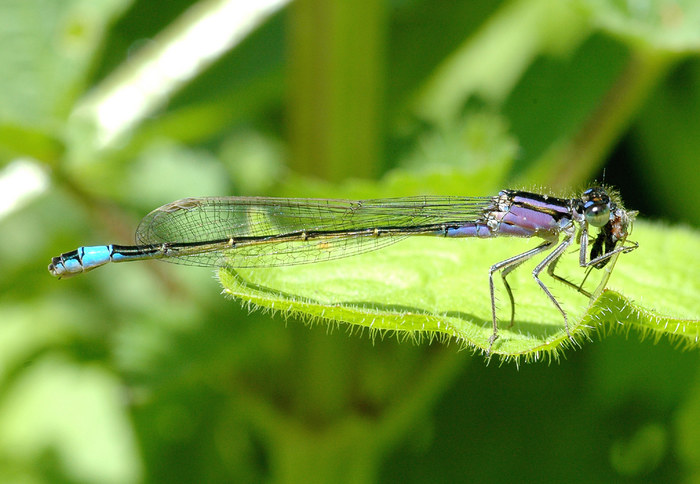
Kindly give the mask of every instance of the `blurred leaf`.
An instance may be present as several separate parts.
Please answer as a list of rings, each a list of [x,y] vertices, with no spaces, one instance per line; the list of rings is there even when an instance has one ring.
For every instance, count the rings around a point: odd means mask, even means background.
[[[700,478],[700,421],[697,416],[700,412],[700,386],[697,376],[693,381],[689,381],[684,382],[690,390],[690,394],[679,409],[675,416],[675,427],[674,429],[678,436],[676,444],[676,450],[679,460],[688,472],[690,479],[696,479]]]
[[[651,0],[639,2],[631,2],[612,0],[584,0],[580,2],[589,9],[596,23],[613,35],[621,38],[633,46],[657,49],[663,51],[678,53],[697,52],[700,48],[700,4],[693,0]]]
[[[518,151],[518,142],[510,133],[503,117],[487,112],[473,112],[448,126],[439,126],[423,133],[417,138],[414,149],[404,155],[399,167],[389,171],[379,182],[351,177],[339,184],[326,182],[322,180],[303,177],[290,173],[278,190],[279,195],[295,197],[308,197],[361,199],[435,194],[439,195],[468,196],[490,195],[503,188]]]
[[[586,178],[574,178],[554,177],[556,171],[552,169],[552,163],[561,161],[557,156],[562,148],[580,132],[585,132],[586,126],[590,124],[592,133],[599,133],[601,129],[596,126],[594,117],[597,109],[603,109],[612,103],[606,101],[606,94],[611,88],[629,60],[629,54],[620,43],[600,35],[592,35],[565,56],[542,56],[532,62],[509,94],[502,107],[504,116],[509,120],[513,135],[517,137],[521,145],[521,152],[514,168],[515,173],[525,184],[536,182],[556,183],[558,187],[569,186],[585,182]],[[562,164],[568,168],[591,169],[589,165],[577,166],[569,160],[563,160]],[[552,156],[550,150],[556,152]]]
[[[499,172],[498,167],[511,164],[516,157],[519,148],[518,141],[510,134],[508,123],[504,117],[486,112],[472,112],[451,124],[436,127],[433,131],[424,133],[418,138],[414,152],[409,154],[401,164],[402,168],[410,169],[427,173],[435,169],[472,170],[479,170],[487,167],[494,172]]]
[[[389,38],[386,46],[388,53],[387,94],[387,108],[393,115],[389,117],[391,121],[396,113],[402,113],[407,110],[409,102],[415,97],[416,92],[433,76],[435,71],[462,46],[466,39],[478,32],[507,1],[499,0],[459,2],[441,2],[438,6],[435,2],[423,0],[401,1],[390,17]],[[509,54],[501,50],[500,55]]]
[[[63,148],[62,144],[59,140],[48,134],[34,129],[12,124],[0,125],[0,167],[5,162],[19,156],[28,156],[44,162],[51,166],[54,164],[61,154]]]
[[[570,126],[569,132],[560,128],[553,129],[562,133],[561,138],[554,140],[550,139],[547,150],[536,162],[531,164],[526,174],[525,180],[541,180],[554,189],[560,189],[589,180],[599,171],[603,164],[607,153],[612,150],[620,136],[628,129],[640,106],[666,72],[670,64],[670,59],[666,56],[660,56],[653,52],[638,52],[632,56],[604,95],[600,94],[596,106],[584,106],[589,109],[585,114],[585,118],[578,118],[584,114],[583,108],[576,114],[569,112],[564,118],[579,120],[577,124]],[[575,104],[579,101],[570,97],[571,104]]]
[[[299,316],[308,321],[344,322],[378,331],[394,331],[414,340],[453,338],[465,345],[485,350],[491,333],[487,270],[490,265],[533,247],[533,241],[514,239],[472,240],[412,239],[382,250],[339,261],[269,269],[220,269],[219,277],[227,293],[250,305]],[[687,230],[664,228],[641,222],[635,226],[634,237],[639,239],[640,249],[620,257],[611,286],[624,286],[625,297],[614,291],[607,291],[592,305],[586,308],[585,299],[575,292],[550,283],[569,316],[571,333],[580,338],[586,335],[588,326],[636,328],[644,334],[667,335],[690,346],[697,346],[700,330],[700,281],[693,277],[700,269],[700,236]],[[560,315],[533,281],[526,265],[510,275],[516,299],[516,325],[508,328],[508,299],[501,293],[499,339],[493,347],[493,353],[505,356],[521,356],[535,360],[570,346]],[[566,276],[576,270],[575,256],[556,267]],[[578,275],[566,277],[576,281],[583,277],[583,270]],[[632,303],[630,296],[643,303]]]
[[[700,212],[688,208],[700,205],[700,171],[698,167],[698,154],[700,150],[700,120],[698,116],[700,109],[700,60],[689,59],[672,72],[664,84],[653,93],[639,117],[630,136],[630,150],[635,157],[636,163],[634,177],[645,184],[645,193],[654,192],[657,196],[652,200],[644,196],[640,197],[640,209],[657,217],[674,220],[684,220],[700,226]]]
[[[191,0],[173,0],[155,3],[150,0],[128,0],[128,7],[121,16],[115,19],[110,27],[109,34],[102,46],[99,57],[94,60],[96,64],[90,80],[90,84],[96,84],[102,79],[106,77],[140,47],[147,43],[162,30],[177,19],[181,14],[195,3]]]
[[[11,392],[3,398],[0,422],[0,434],[3,440],[1,454],[6,458],[30,462],[50,454],[58,461],[56,466],[72,481],[95,482],[138,482],[143,471],[138,453],[138,448],[130,422],[123,406],[119,404],[119,383],[115,376],[100,368],[85,366],[59,358],[46,357],[37,361],[15,381]]]
[[[416,105],[418,113],[434,122],[449,122],[457,116],[469,96],[476,95],[495,103],[502,101],[513,88],[533,60],[541,55],[553,54],[564,55],[580,42],[589,27],[587,17],[582,15],[574,3],[567,1],[535,0],[521,0],[507,3],[489,19],[473,37],[466,40],[434,73],[433,77],[427,82],[419,96]]]
[[[657,424],[648,424],[637,431],[635,435],[625,441],[618,441],[613,444],[610,457],[611,463],[622,476],[633,477],[641,477],[656,469],[667,451],[668,443],[668,434],[664,426]]]
[[[0,63],[3,67],[4,76],[0,76],[0,91],[3,95],[0,105],[0,119],[7,123],[11,121],[24,126],[38,125],[45,129],[58,127],[55,122],[63,120],[71,108],[76,96],[82,92],[84,80],[94,55],[106,33],[106,27],[128,4],[129,0],[98,0],[94,1],[78,0],[25,0],[0,2],[0,18],[6,19],[0,29],[0,41],[3,47],[0,51]]]
[[[233,49],[225,53],[213,64],[172,96],[167,110],[146,120],[124,147],[126,158],[132,152],[137,152],[154,139],[165,137],[189,143],[201,143],[227,134],[230,129],[266,112],[271,109],[277,109],[284,97],[285,71],[284,40],[288,12],[284,10],[271,17]]]

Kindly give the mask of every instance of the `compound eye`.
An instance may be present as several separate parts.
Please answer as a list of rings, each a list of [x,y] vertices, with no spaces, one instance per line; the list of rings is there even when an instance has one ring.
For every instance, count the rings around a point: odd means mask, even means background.
[[[584,205],[585,211],[585,217],[587,222],[594,227],[602,227],[607,224],[610,218],[610,206],[606,202],[605,204],[589,202]]]

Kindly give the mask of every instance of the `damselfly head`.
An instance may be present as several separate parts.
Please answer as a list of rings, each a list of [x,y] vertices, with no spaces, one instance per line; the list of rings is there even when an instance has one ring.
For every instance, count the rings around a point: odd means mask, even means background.
[[[616,207],[604,189],[600,187],[594,187],[586,190],[581,197],[583,214],[587,223],[595,227],[602,227],[612,220],[612,213]]]
[[[614,189],[601,187],[592,187],[584,191],[575,208],[579,215],[585,222],[591,226],[601,228],[601,230],[606,230],[607,225],[611,223],[611,227],[607,227],[617,239],[623,239],[627,234],[634,218],[639,213],[635,211],[626,211],[623,206],[618,193]]]
[[[601,205],[605,199],[609,209],[609,213],[607,222],[600,226],[596,225],[589,220],[588,211],[583,211],[587,221],[592,225],[599,227],[600,231],[592,244],[590,258],[594,259],[610,253],[616,249],[619,244],[624,244],[632,228],[632,223],[638,212],[625,210],[616,192],[611,192],[610,197],[603,188],[593,188],[585,191],[582,197],[583,207],[592,207],[596,206],[593,202],[597,199]],[[607,258],[594,265],[595,268],[601,269],[611,260]]]

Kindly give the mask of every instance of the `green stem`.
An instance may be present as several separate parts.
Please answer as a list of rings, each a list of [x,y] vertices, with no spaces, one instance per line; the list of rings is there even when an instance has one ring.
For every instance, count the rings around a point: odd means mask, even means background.
[[[300,0],[292,5],[290,49],[290,108],[289,119],[291,151],[290,167],[297,172],[329,180],[340,180],[349,176],[371,177],[378,167],[382,135],[383,47],[386,29],[384,23],[385,7],[382,2],[364,0],[352,2],[340,0]]]
[[[416,422],[425,421],[437,400],[470,359],[448,347],[436,346],[424,349],[419,371],[405,373],[411,378],[394,385],[400,389],[378,412],[363,412],[346,402],[346,411],[336,413],[331,420],[315,419],[304,409],[293,407],[290,415],[284,408],[274,405],[268,397],[258,395],[241,384],[237,385],[237,394],[240,398],[239,407],[269,450],[270,481],[280,483],[305,482],[324,482],[347,483],[376,481],[380,466],[389,452],[411,432],[415,431]],[[338,373],[333,376],[338,379],[353,379],[352,375]],[[326,382],[317,381],[318,389],[326,388]],[[319,407],[318,402],[308,401],[309,407]]]
[[[536,173],[527,173],[526,179],[547,180],[547,185],[555,189],[564,189],[583,180],[588,180],[599,170],[608,154],[620,136],[628,127],[631,121],[661,77],[667,72],[675,57],[669,53],[639,48],[632,56],[626,67],[585,123],[581,127],[564,145],[556,145],[546,156],[551,160],[537,165]]]

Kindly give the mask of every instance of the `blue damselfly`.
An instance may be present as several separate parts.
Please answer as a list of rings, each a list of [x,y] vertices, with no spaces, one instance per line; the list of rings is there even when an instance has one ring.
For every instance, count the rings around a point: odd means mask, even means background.
[[[534,248],[494,264],[488,269],[493,328],[489,341],[488,353],[498,337],[498,329],[493,274],[500,272],[511,306],[511,325],[515,316],[515,301],[506,276],[527,260],[543,252],[550,251],[531,271],[534,279],[563,317],[566,330],[570,337],[567,314],[539,276],[545,268],[550,276],[589,297],[590,292],[553,272],[559,259],[572,244],[579,243],[579,266],[589,269],[601,269],[617,254],[634,250],[639,245],[626,241],[636,212],[626,211],[615,193],[600,187],[586,189],[579,198],[561,198],[515,190],[503,190],[493,197],[453,197],[427,196],[357,201],[353,200],[249,197],[187,198],[167,204],[153,211],[142,220],[136,232],[136,246],[111,245],[82,247],[54,258],[48,268],[55,277],[69,277],[112,262],[152,259],[191,265],[242,268],[274,267],[318,262],[345,257],[381,248],[413,235],[492,238],[503,237],[539,238],[543,241]],[[591,226],[599,231],[593,238]]]

